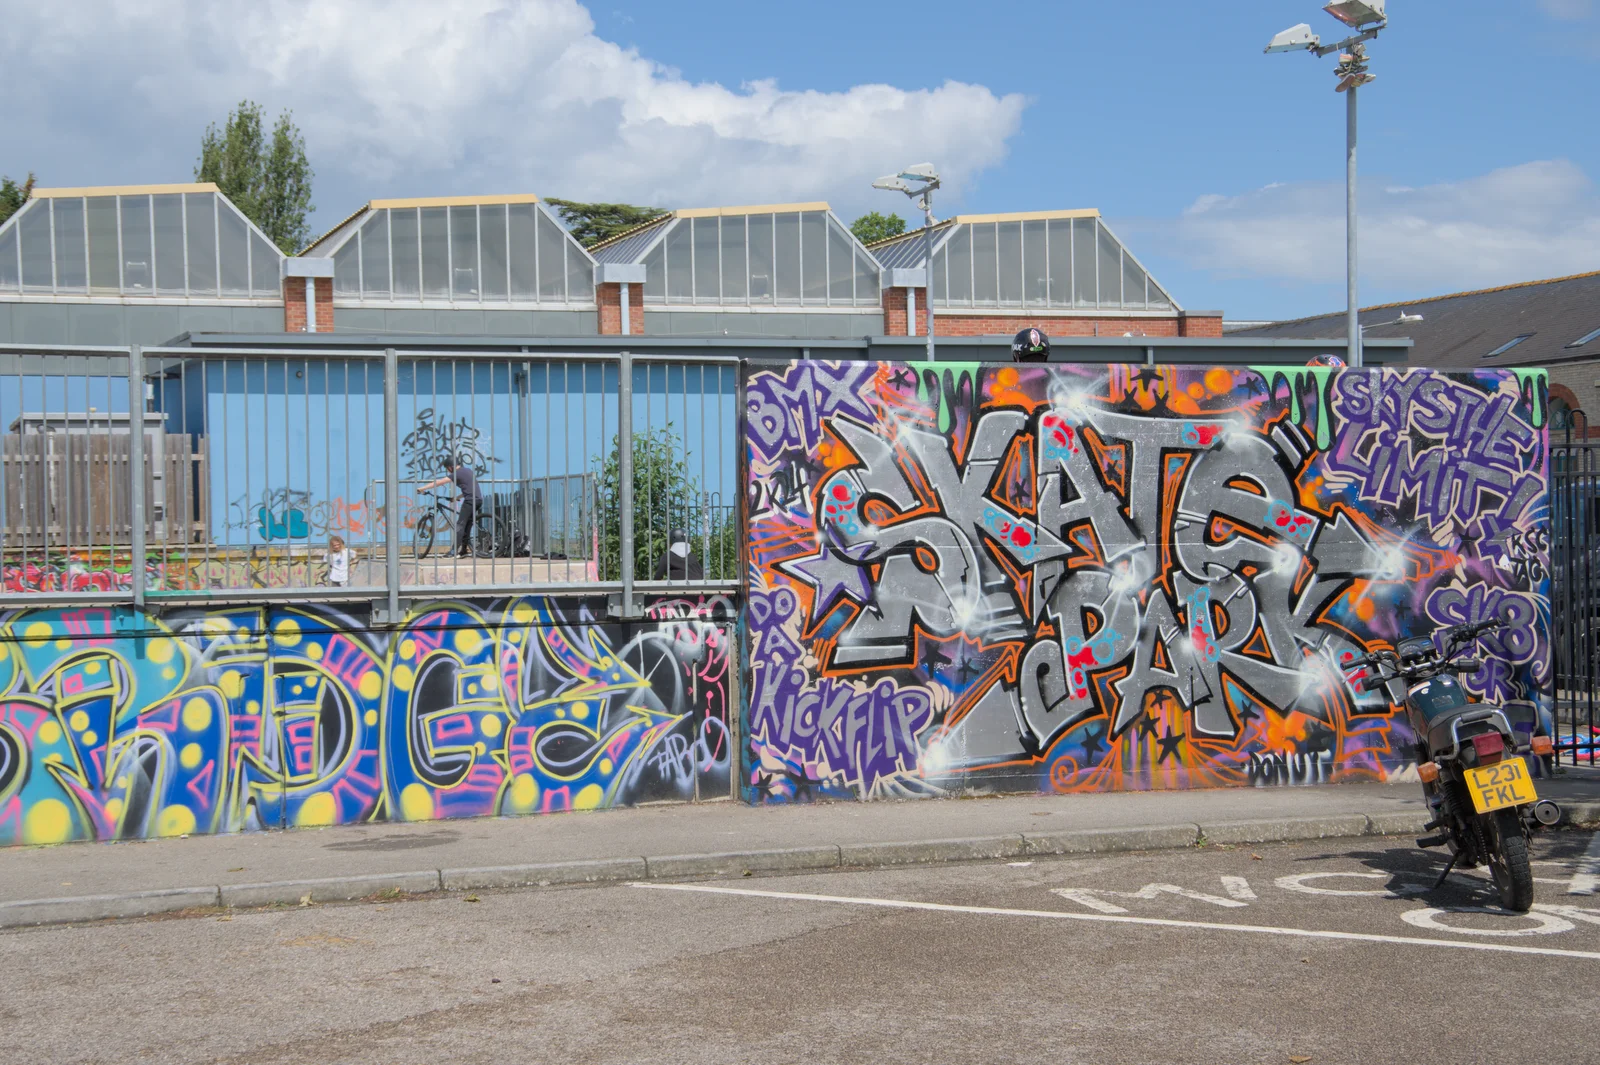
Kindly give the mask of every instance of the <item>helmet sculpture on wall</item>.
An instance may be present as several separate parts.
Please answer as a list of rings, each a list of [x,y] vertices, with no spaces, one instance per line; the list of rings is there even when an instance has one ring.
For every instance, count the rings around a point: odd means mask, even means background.
[[[1029,327],[1020,331],[1014,337],[1011,348],[1013,362],[1045,362],[1049,361],[1050,345],[1048,336],[1036,328]]]

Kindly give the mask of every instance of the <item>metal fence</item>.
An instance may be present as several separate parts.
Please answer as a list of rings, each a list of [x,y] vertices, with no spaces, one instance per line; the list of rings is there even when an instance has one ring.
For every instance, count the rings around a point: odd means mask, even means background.
[[[1554,681],[1554,706],[1558,759],[1593,765],[1600,736],[1600,444],[1564,442],[1551,447],[1551,627]]]
[[[307,354],[269,350],[161,348],[84,349],[0,347],[0,579],[0,602],[179,602],[320,598],[373,599],[398,610],[401,597],[549,591],[611,594],[622,612],[633,614],[641,593],[668,590],[732,591],[738,587],[737,469],[737,360],[730,358],[338,350]],[[144,446],[131,446],[140,421]],[[470,527],[462,508],[473,499]]]

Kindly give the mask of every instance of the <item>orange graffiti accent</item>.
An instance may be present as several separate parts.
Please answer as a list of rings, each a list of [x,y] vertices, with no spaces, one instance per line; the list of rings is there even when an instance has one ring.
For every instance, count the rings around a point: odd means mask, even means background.
[[[1019,387],[1019,373],[1015,367],[1004,367],[998,371],[990,384],[988,400],[982,407],[1021,407],[1029,413],[1041,406],[1045,406],[1045,401],[1029,395]]]

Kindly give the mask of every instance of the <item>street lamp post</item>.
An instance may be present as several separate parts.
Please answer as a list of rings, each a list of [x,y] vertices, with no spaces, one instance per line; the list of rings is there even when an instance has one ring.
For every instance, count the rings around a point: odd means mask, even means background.
[[[1335,91],[1347,93],[1346,116],[1347,327],[1347,362],[1354,367],[1362,366],[1358,306],[1357,265],[1357,90],[1376,77],[1368,72],[1365,42],[1374,39],[1387,24],[1384,0],[1331,0],[1323,6],[1327,13],[1358,31],[1356,35],[1325,47],[1306,23],[1299,24],[1276,35],[1265,49],[1267,53],[1306,50],[1319,57],[1341,52],[1335,74],[1339,78]]]
[[[1357,323],[1357,331],[1361,346],[1358,356],[1364,361],[1364,333],[1367,328],[1379,328],[1397,325],[1406,325],[1418,323],[1424,321],[1424,316],[1420,314],[1412,314],[1403,312],[1396,318],[1388,321],[1364,324]]]
[[[886,176],[873,182],[873,187],[880,190],[901,192],[917,201],[917,207],[924,212],[925,220],[923,231],[925,299],[927,319],[926,358],[931,362],[935,359],[934,310],[932,306],[932,230],[934,219],[931,209],[932,191],[940,187],[940,177],[931,163],[922,163],[907,168],[898,174]],[[914,311],[911,325],[914,333]]]

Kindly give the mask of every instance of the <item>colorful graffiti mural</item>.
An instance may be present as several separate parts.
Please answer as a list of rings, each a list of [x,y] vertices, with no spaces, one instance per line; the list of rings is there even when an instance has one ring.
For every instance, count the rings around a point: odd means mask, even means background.
[[[758,800],[946,793],[968,789],[1104,790],[1386,778],[1410,763],[1411,734],[1384,694],[1359,692],[1345,664],[1365,651],[1444,624],[1498,616],[1507,621],[1471,691],[1507,704],[1532,728],[1549,674],[1547,437],[1542,373],[1261,367],[1035,366],[799,362],[751,373],[747,385],[750,599],[749,795]]]
[[[731,602],[712,596],[656,601],[642,622],[607,624],[603,604],[526,597],[489,603],[437,602],[418,607],[397,630],[381,631],[332,607],[209,609],[145,619],[107,609],[17,611],[0,620],[0,844],[136,838],[292,826],[534,813],[729,794],[731,766],[728,706]],[[151,628],[141,637],[132,633],[139,620]]]

